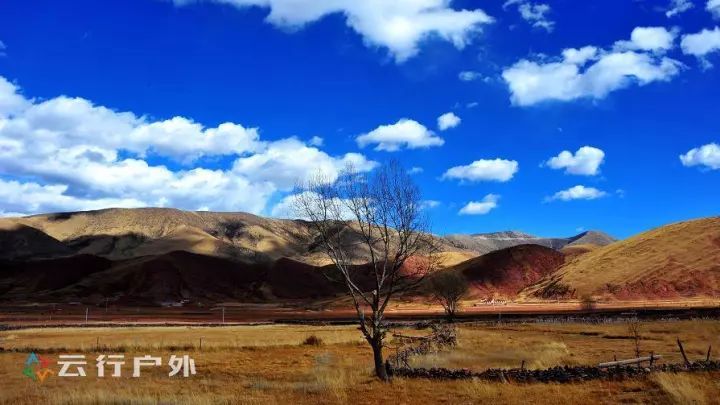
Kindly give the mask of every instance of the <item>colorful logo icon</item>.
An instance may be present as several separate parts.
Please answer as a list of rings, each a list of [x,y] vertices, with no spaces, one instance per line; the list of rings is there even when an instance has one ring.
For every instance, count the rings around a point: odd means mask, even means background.
[[[49,368],[50,364],[50,360],[49,358],[37,355],[32,351],[28,356],[25,362],[25,366],[23,370],[23,374],[34,381],[38,381],[42,383],[48,376],[56,373],[51,369]]]

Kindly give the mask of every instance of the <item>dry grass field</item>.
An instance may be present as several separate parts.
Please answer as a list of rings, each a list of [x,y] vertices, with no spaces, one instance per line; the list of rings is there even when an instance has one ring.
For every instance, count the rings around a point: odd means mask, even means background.
[[[691,403],[704,404],[717,403],[720,396],[720,376],[712,373],[684,374],[655,374],[648,378],[618,382],[597,381],[567,384],[505,384],[476,381],[439,381],[416,379],[396,379],[386,385],[371,377],[371,352],[353,326],[315,326],[261,325],[224,327],[59,328],[13,330],[0,332],[0,383],[0,403],[24,404],[47,403],[179,403],[186,404],[247,403],[269,404],[304,403],[398,403],[402,404],[523,403],[583,404],[592,403]],[[487,325],[464,324],[459,327],[458,348],[414,360],[417,366],[463,367],[480,370],[491,367],[517,367],[524,359],[527,367],[586,364],[633,356],[633,341],[627,337],[627,324],[508,324]],[[683,340],[688,356],[693,359],[704,358],[708,344],[720,348],[720,321],[689,321],[667,322],[652,321],[641,324],[641,350],[663,354],[667,363],[681,360],[675,344],[676,336]],[[88,377],[68,378],[51,376],[42,383],[32,381],[21,373],[29,350],[35,350],[55,361],[59,354],[83,353],[88,357]],[[188,378],[169,377],[167,366],[144,370],[141,378],[131,378],[132,357],[146,354],[162,356],[165,363],[170,354],[189,354],[196,362],[197,374]],[[121,378],[97,378],[93,360],[98,354],[125,353],[126,361]],[[304,345],[305,339],[313,334],[321,339],[322,345]],[[422,334],[426,331],[400,330],[404,334]],[[391,340],[388,354],[394,350]]]

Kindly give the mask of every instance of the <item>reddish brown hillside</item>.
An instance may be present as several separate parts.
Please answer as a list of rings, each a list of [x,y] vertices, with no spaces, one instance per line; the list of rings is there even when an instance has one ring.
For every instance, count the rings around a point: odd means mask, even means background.
[[[342,283],[331,281],[335,275],[332,268],[315,266],[298,261],[286,258],[281,258],[272,265],[268,270],[266,282],[273,296],[280,298],[291,298],[295,299],[304,298],[316,299],[316,298],[332,296],[344,291],[345,287]]]
[[[264,279],[267,265],[232,261],[220,258],[179,251],[161,255],[116,261],[92,255],[79,255],[63,258],[14,262],[0,261],[0,298],[9,300],[102,302],[108,298],[113,303],[152,303],[175,302],[185,299],[217,301],[228,300],[253,300],[261,298],[259,288]]]
[[[576,297],[588,295],[622,299],[674,299],[699,296],[714,297],[720,292],[720,217],[710,217],[662,226],[609,245],[595,249],[567,263],[551,278],[544,280],[523,293],[529,297],[556,298],[573,292]]]
[[[462,263],[455,267],[452,271],[459,271],[467,278],[471,285],[471,294],[478,297],[490,297],[496,295],[508,297],[513,297],[521,290],[557,270],[564,262],[564,255],[552,249],[537,245],[519,245],[489,253]]]

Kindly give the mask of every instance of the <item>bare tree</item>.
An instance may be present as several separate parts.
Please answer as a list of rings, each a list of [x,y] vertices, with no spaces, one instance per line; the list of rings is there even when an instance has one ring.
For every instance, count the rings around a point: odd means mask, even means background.
[[[634,317],[628,319],[627,327],[628,333],[634,342],[635,356],[640,358],[641,350],[640,344],[641,342],[641,326],[640,322],[638,318],[634,316]]]
[[[412,179],[398,163],[392,162],[380,167],[369,174],[356,172],[352,167],[346,168],[337,180],[320,174],[302,185],[296,193],[295,203],[296,215],[310,220],[310,227],[315,234],[317,246],[329,257],[340,275],[355,308],[359,323],[359,329],[373,350],[375,370],[378,379],[387,380],[388,376],[382,353],[386,331],[384,324],[384,313],[391,299],[416,286],[435,265],[436,239],[429,232],[429,228],[421,206],[422,201],[419,189]]]
[[[441,304],[449,321],[453,321],[460,306],[460,300],[464,297],[468,290],[469,286],[465,277],[461,274],[454,272],[445,272],[433,276],[430,280],[430,288],[433,300]]]

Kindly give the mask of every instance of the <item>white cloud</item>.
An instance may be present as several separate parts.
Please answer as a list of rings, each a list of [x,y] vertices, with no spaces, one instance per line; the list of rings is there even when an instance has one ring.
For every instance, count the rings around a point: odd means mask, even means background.
[[[522,18],[535,28],[542,28],[549,32],[551,32],[554,28],[555,22],[550,20],[546,15],[552,11],[548,4],[536,3],[531,3],[530,1],[522,0],[508,0],[503,5],[504,10],[511,5],[517,5],[518,10]]]
[[[698,148],[694,148],[679,157],[683,165],[687,167],[696,166],[704,166],[712,170],[720,170],[720,145],[713,143],[709,143]]]
[[[304,214],[302,209],[298,210],[297,207],[297,200],[299,197],[308,198],[312,200],[319,198],[319,195],[310,191],[305,191],[300,194],[290,194],[285,196],[276,204],[272,207],[270,214],[271,217],[284,219],[299,219],[308,221],[312,219]],[[333,198],[330,202],[340,208],[340,217],[349,220],[355,218],[353,212],[349,207],[348,200]]]
[[[577,185],[568,189],[557,192],[551,197],[546,198],[546,201],[563,200],[561,201],[580,200],[591,200],[603,197],[608,194],[605,192],[593,187],[586,187],[581,185]]]
[[[586,46],[578,49],[572,48],[563,49],[562,54],[563,62],[576,65],[583,65],[589,61],[595,60],[597,56],[599,51],[597,47],[591,46]]]
[[[19,92],[17,87],[11,83],[4,77],[0,75],[0,121],[5,117],[9,117],[22,111],[30,105],[30,101],[25,99]]]
[[[720,19],[720,0],[708,0],[706,6],[706,10],[712,14],[714,18]]]
[[[632,30],[630,41],[619,41],[615,43],[615,48],[620,51],[629,50],[654,51],[666,51],[674,47],[675,33],[667,30],[663,27],[637,27]]]
[[[176,117],[161,121],[151,121],[128,112],[117,112],[102,106],[96,106],[86,99],[61,96],[40,102],[35,102],[25,99],[17,92],[17,88],[2,78],[0,84],[0,117],[12,117],[4,123],[2,130],[6,135],[61,147],[89,145],[108,151],[122,149],[144,157],[151,154],[167,157],[188,163],[202,156],[221,156],[252,152],[261,148],[257,128],[245,128],[240,125],[227,122],[213,128],[207,128],[184,117]],[[33,136],[28,138],[30,132]]]
[[[127,112],[119,112],[93,104],[88,100],[62,96],[39,102],[22,96],[16,86],[0,76],[0,176],[10,176],[11,180],[3,180],[5,194],[15,197],[0,199],[0,211],[25,213],[98,208],[117,206],[164,206],[195,210],[200,209],[262,213],[271,197],[290,190],[295,183],[320,170],[333,180],[347,163],[351,163],[359,170],[370,170],[377,164],[356,153],[332,156],[313,146],[292,138],[270,141],[260,141],[257,130],[232,123],[225,123],[209,129],[182,116],[156,122]],[[171,170],[166,166],[146,160],[150,154],[182,161],[185,165],[182,170]],[[203,157],[226,156],[232,164],[222,163],[223,168],[208,169],[201,166]]]
[[[569,101],[583,98],[602,99],[611,92],[636,84],[641,86],[658,81],[668,81],[680,72],[682,63],[659,54],[667,44],[644,31],[638,31],[634,38],[621,44],[616,42],[614,50],[604,51],[592,46],[575,49],[565,49],[560,57],[550,61],[541,60],[535,61],[524,59],[505,69],[502,75],[511,93],[511,100],[514,105],[527,106],[546,101]],[[619,50],[623,46],[633,46],[642,51]]]
[[[317,136],[313,136],[309,141],[308,144],[311,146],[321,147],[324,143],[324,139],[321,137]]]
[[[706,58],[708,54],[720,51],[720,27],[716,27],[712,30],[704,29],[698,33],[683,35],[681,42],[681,47],[684,53],[699,58],[704,67],[707,68],[711,67],[712,65]]]
[[[497,158],[493,160],[487,160],[483,159],[475,161],[468,165],[452,167],[445,172],[442,177],[444,179],[456,179],[465,181],[490,181],[505,182],[510,180],[518,170],[519,166],[517,161]]]
[[[458,78],[462,81],[472,81],[477,80],[482,78],[482,74],[478,72],[472,71],[462,71],[458,74]]]
[[[324,173],[332,182],[337,178],[337,174],[349,164],[359,171],[368,171],[375,167],[378,163],[367,160],[363,155],[355,153],[348,153],[341,157],[332,157],[318,149],[307,145],[295,138],[289,138],[269,143],[262,153],[258,153],[251,156],[238,158],[233,165],[232,172],[251,178],[256,181],[268,182],[282,190],[290,190],[298,180],[307,181],[319,171]]]
[[[402,0],[396,1],[377,0],[213,0],[216,2],[229,4],[239,8],[260,7],[271,9],[265,21],[278,27],[291,30],[298,29],[332,14],[344,14],[348,26],[361,35],[366,45],[384,47],[388,49],[398,63],[402,62],[417,54],[421,42],[429,37],[436,37],[450,42],[458,49],[464,48],[483,25],[492,23],[493,19],[480,9],[468,10],[456,10],[450,7],[450,0]],[[200,0],[174,0],[175,4],[182,5]]]
[[[0,42],[0,57],[6,56],[5,50],[7,49],[5,44],[1,41]]]
[[[294,194],[289,194],[281,199],[278,203],[273,206],[270,213],[271,217],[277,218],[288,219],[298,219],[309,220],[309,218],[303,217],[300,216],[298,211],[296,208],[296,200],[299,196]],[[310,193],[309,191],[304,193]]]
[[[601,149],[589,146],[583,146],[577,150],[574,155],[571,151],[566,150],[561,152],[556,156],[547,161],[547,165],[553,169],[565,169],[565,173],[577,175],[596,175],[599,171],[599,167],[603,162],[605,154]]]
[[[23,183],[16,181],[6,181],[0,178],[0,193],[3,197],[1,212],[6,216],[19,216],[42,212],[60,212],[86,210],[114,207],[131,208],[144,206],[144,202],[131,198],[111,198],[89,199],[66,195],[68,186],[63,184],[41,185],[33,182]]]
[[[408,174],[419,174],[423,172],[425,170],[421,167],[419,167],[415,166],[408,170]]]
[[[452,112],[447,113],[443,114],[437,118],[438,129],[442,131],[452,128],[457,127],[461,122],[461,118],[456,115]]]
[[[474,201],[468,202],[465,206],[460,209],[459,214],[462,215],[483,215],[488,213],[497,207],[500,196],[495,194],[488,194],[480,201]]]
[[[430,209],[435,208],[441,205],[441,202],[436,200],[423,200],[420,205],[421,209]]]
[[[378,144],[374,149],[380,151],[397,151],[404,147],[409,149],[426,148],[436,146],[440,146],[444,144],[444,140],[436,135],[421,124],[413,120],[403,118],[394,124],[382,125],[371,131],[356,138],[356,142],[361,148],[371,144]]]
[[[665,12],[666,17],[670,18],[685,12],[694,7],[694,5],[691,1],[687,0],[670,0],[669,9]]]

